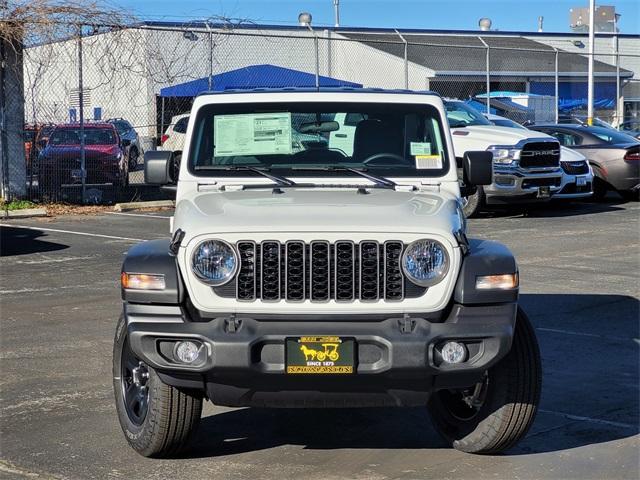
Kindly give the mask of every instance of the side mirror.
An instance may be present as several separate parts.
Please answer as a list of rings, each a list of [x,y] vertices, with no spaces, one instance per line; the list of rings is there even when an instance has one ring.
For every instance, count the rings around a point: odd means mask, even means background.
[[[469,186],[490,185],[493,181],[493,154],[488,151],[469,151],[464,154],[463,161],[463,180],[465,185]]]
[[[129,147],[131,145],[131,141],[127,139],[122,139],[121,142],[122,146],[125,147]]]
[[[174,162],[173,153],[172,151],[148,151],[144,153],[144,180],[146,184],[155,185],[166,185],[172,182],[172,170]]]

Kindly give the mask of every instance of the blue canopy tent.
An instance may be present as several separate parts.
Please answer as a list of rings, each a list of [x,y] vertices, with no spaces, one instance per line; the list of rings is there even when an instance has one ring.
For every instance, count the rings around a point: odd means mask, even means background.
[[[561,112],[569,112],[576,109],[586,109],[587,105],[588,87],[587,82],[575,81],[577,82],[560,82],[558,86],[558,92],[559,96],[558,107]],[[615,82],[594,82],[594,108],[599,109],[615,109],[616,87]],[[555,84],[547,82],[531,82],[530,90],[534,93],[555,96]]]
[[[273,88],[298,87],[316,87],[316,78],[315,74],[267,64],[250,66],[217,74],[211,78],[211,91],[222,91],[234,89]],[[192,97],[209,90],[209,76],[198,79],[160,89],[160,97]],[[318,80],[319,87],[345,87],[362,88],[361,84],[319,75]]]

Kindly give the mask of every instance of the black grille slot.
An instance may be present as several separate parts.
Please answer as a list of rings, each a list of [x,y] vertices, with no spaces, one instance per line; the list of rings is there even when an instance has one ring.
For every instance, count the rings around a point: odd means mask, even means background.
[[[385,300],[402,300],[404,296],[404,280],[401,268],[401,257],[403,249],[403,245],[401,242],[389,241],[384,244],[385,271],[384,290],[384,296]]]
[[[335,247],[335,299],[338,301],[349,301],[355,299],[355,245],[351,242],[336,242]]]
[[[561,166],[564,172],[571,175],[589,174],[589,167],[587,161],[577,161],[575,162],[561,162]]]
[[[305,298],[305,243],[298,241],[291,241],[286,243],[285,258],[285,272],[286,278],[285,283],[286,299],[292,301],[303,301]]]
[[[239,242],[237,246],[240,260],[240,264],[236,281],[236,295],[238,300],[249,301],[256,299],[256,245],[252,242]]]
[[[262,255],[260,280],[262,300],[279,300],[281,296],[281,290],[280,286],[281,278],[281,250],[279,242],[266,241],[261,244]]]
[[[328,242],[317,241],[310,244],[310,296],[312,301],[326,301],[330,299],[330,279],[331,272],[330,265],[331,263],[330,246]]]
[[[365,301],[373,301],[378,300],[379,296],[380,271],[379,258],[379,248],[377,242],[369,241],[360,243],[359,282],[360,300]]]
[[[556,142],[532,142],[524,145],[520,158],[520,166],[524,168],[540,168],[559,167],[560,163],[560,145]]]

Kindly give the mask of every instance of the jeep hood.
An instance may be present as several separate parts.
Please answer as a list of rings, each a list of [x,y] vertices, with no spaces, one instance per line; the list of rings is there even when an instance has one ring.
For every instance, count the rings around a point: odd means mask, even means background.
[[[471,142],[475,142],[486,147],[478,149],[483,150],[492,145],[499,145],[504,146],[511,145],[515,145],[522,140],[533,138],[541,138],[555,140],[553,137],[543,133],[526,129],[522,129],[506,127],[478,125],[452,129],[452,138],[455,145],[458,141]]]
[[[186,232],[185,242],[199,235],[214,235],[227,233],[272,232],[318,232],[318,238],[322,238],[322,232],[369,232],[388,233],[392,236],[398,233],[432,233],[450,237],[453,228],[458,222],[455,198],[436,193],[407,192],[379,189],[369,189],[367,194],[358,193],[356,188],[342,189],[300,189],[286,188],[278,195],[271,190],[219,191],[207,193],[195,193],[191,196],[183,197],[176,206],[173,229],[179,228]]]

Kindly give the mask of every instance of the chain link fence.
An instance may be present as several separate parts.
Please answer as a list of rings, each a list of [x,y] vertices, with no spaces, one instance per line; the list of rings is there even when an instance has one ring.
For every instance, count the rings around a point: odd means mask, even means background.
[[[159,190],[143,186],[144,151],[159,149],[181,150],[193,97],[203,92],[236,89],[298,87],[335,87],[433,90],[444,97],[463,100],[483,112],[506,116],[520,123],[549,122],[586,114],[588,55],[565,51],[524,37],[480,35],[432,35],[391,31],[380,32],[312,29],[282,29],[262,30],[255,26],[222,27],[201,22],[183,26],[156,24],[132,28],[78,27],[76,36],[58,41],[26,46],[12,74],[9,60],[3,68],[3,98],[24,103],[24,118],[13,112],[10,103],[3,103],[3,140],[11,128],[21,130],[22,144],[2,152],[4,197],[18,196],[36,201],[66,201],[90,203],[106,203],[158,195]],[[640,65],[640,57],[598,53],[594,56],[596,116],[617,125],[638,115],[638,102],[626,104],[619,100],[630,96],[640,100],[639,81],[633,78],[635,65]],[[3,150],[11,143],[2,140]],[[12,117],[13,127],[5,119]]]

